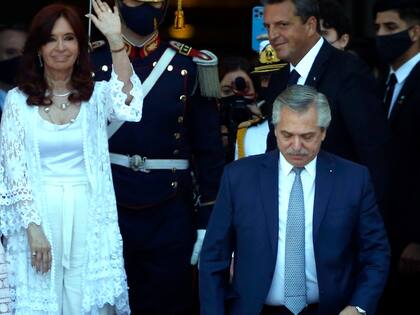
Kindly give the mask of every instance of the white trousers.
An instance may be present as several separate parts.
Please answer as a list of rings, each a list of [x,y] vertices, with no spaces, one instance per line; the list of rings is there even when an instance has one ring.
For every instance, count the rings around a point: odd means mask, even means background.
[[[56,273],[55,278],[55,284],[58,300],[59,309],[62,315],[77,315],[82,314],[82,304],[81,287],[84,264],[86,256],[86,237],[89,226],[89,189],[87,181],[78,181],[63,183],[58,180],[53,182],[53,181],[44,182],[47,195],[47,214],[51,223],[52,241],[52,246],[54,249],[54,261]],[[107,315],[114,314],[114,308],[109,305],[106,305],[99,310],[99,315]]]

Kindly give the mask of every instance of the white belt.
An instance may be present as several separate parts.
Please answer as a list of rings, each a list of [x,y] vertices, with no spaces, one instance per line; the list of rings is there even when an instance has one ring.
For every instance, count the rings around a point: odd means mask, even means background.
[[[138,155],[129,156],[115,153],[110,153],[110,159],[111,163],[129,168],[135,171],[149,172],[149,170],[156,169],[185,170],[189,168],[189,161],[185,159],[147,159],[146,157],[142,157]]]

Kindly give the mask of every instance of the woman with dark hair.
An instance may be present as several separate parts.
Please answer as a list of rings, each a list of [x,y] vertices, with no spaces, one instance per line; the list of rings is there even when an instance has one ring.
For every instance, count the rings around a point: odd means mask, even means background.
[[[110,82],[93,82],[89,65],[88,46],[81,19],[74,8],[60,4],[49,5],[41,10],[33,20],[25,48],[17,87],[8,92],[1,125],[0,144],[0,229],[7,239],[6,252],[9,266],[9,279],[12,290],[13,312],[17,314],[115,314],[129,314],[127,287],[122,254],[122,242],[117,220],[117,214],[109,160],[106,128],[108,119],[139,121],[142,113],[143,95],[140,81],[133,72],[121,36],[121,25],[117,8],[112,9],[104,2],[96,0],[93,5],[96,15],[91,16],[93,22],[107,39],[112,53],[113,71]]]

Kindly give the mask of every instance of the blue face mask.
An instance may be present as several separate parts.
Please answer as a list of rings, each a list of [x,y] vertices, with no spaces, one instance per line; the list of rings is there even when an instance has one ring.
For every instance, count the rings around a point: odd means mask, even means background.
[[[137,34],[142,36],[146,36],[154,32],[159,24],[163,16],[163,10],[159,8],[156,8],[146,3],[135,7],[130,7],[121,2],[120,9],[121,15],[127,27]]]
[[[405,52],[410,48],[413,43],[409,35],[409,29],[393,34],[389,35],[376,36],[376,46],[378,54],[383,61],[388,64],[392,63]]]

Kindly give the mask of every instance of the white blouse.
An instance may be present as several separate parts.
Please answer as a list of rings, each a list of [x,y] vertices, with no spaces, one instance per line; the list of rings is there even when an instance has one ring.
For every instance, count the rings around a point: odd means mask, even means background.
[[[52,123],[37,115],[38,142],[42,173],[43,178],[53,178],[73,180],[78,180],[87,179],[87,176],[85,167],[83,154],[82,123],[83,116],[85,113],[83,103],[82,103],[78,114],[74,121],[66,124],[60,125]]]

